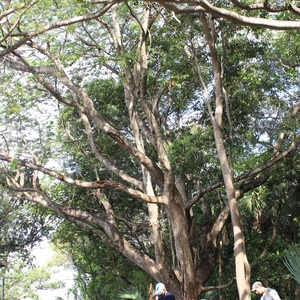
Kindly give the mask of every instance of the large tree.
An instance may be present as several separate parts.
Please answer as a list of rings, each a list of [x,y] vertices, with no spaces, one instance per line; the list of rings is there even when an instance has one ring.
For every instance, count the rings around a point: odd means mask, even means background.
[[[2,83],[3,126],[6,137],[1,148],[1,160],[6,163],[2,169],[6,187],[12,188],[28,200],[49,208],[60,217],[92,231],[108,246],[114,248],[156,280],[161,281],[180,299],[196,299],[205,289],[205,284],[216,266],[217,242],[229,216],[232,222],[237,285],[240,299],[249,299],[250,273],[237,201],[247,192],[265,183],[269,178],[275,165],[298,148],[298,112],[297,85],[292,83],[296,73],[287,75],[281,69],[295,70],[295,65],[286,66],[284,58],[277,56],[275,39],[284,39],[276,32],[271,35],[269,29],[292,30],[300,28],[300,23],[296,18],[300,10],[292,2],[245,4],[232,0],[223,4],[201,0],[186,4],[168,1],[136,2],[61,1],[1,2],[1,45]],[[71,142],[77,145],[82,157],[62,171],[54,164],[54,168],[46,167],[57,158],[69,160],[67,141],[60,152],[50,146],[51,135],[46,133],[47,144],[30,136],[38,124],[43,132],[42,119],[29,120],[28,111],[39,106],[50,116],[59,116]],[[135,235],[128,235],[126,228],[146,222],[150,227],[147,238],[152,241],[146,248]],[[123,200],[138,204],[126,220],[119,205]],[[78,188],[61,197],[53,187],[62,183]],[[46,104],[54,100],[59,104],[54,112]],[[95,172],[80,172],[85,163]],[[80,201],[85,190],[89,203]],[[107,83],[108,77],[115,83],[115,89],[109,90],[113,83]],[[105,84],[109,93],[99,92]],[[113,94],[120,84],[123,91]],[[40,172],[46,176],[41,181]]]

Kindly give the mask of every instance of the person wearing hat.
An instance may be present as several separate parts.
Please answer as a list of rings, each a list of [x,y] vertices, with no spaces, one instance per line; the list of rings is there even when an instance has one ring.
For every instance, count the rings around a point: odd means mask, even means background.
[[[257,281],[258,282],[254,282],[254,283],[252,286],[252,292],[254,292],[257,294],[258,294],[262,295],[261,300],[281,300],[276,290],[271,288],[267,288],[263,286],[263,285],[261,282]]]
[[[176,300],[174,296],[169,292],[166,289],[164,284],[162,283],[157,283],[156,287],[155,288],[155,296],[158,296],[158,300]]]

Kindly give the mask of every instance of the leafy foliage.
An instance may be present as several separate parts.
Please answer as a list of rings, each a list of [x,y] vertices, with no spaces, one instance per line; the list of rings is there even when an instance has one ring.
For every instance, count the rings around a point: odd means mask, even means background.
[[[5,298],[14,300],[19,299],[24,297],[38,300],[40,299],[39,290],[51,290],[58,289],[64,287],[64,282],[60,279],[54,279],[54,277],[57,277],[57,268],[63,264],[61,260],[58,262],[50,261],[43,266],[36,266],[31,263],[31,264],[26,263],[26,261],[18,260],[10,263],[10,267],[7,269],[2,269],[0,273],[4,282],[4,294]]]

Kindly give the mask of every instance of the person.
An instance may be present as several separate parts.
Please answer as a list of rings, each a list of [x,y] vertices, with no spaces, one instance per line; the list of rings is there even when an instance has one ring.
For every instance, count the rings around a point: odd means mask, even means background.
[[[253,285],[252,286],[252,292],[254,292],[257,294],[258,294],[262,295],[261,300],[281,300],[281,299],[278,294],[276,290],[271,288],[268,288],[264,287],[262,283],[258,281],[256,283],[255,281]]]
[[[166,289],[165,285],[162,283],[157,283],[155,289],[155,296],[158,296],[158,300],[176,300],[174,296],[169,292]]]

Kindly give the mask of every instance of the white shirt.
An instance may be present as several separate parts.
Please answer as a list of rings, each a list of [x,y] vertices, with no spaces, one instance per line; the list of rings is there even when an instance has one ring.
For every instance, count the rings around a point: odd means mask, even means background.
[[[261,300],[281,300],[276,290],[269,288],[268,288],[266,292],[265,292],[261,298]]]

